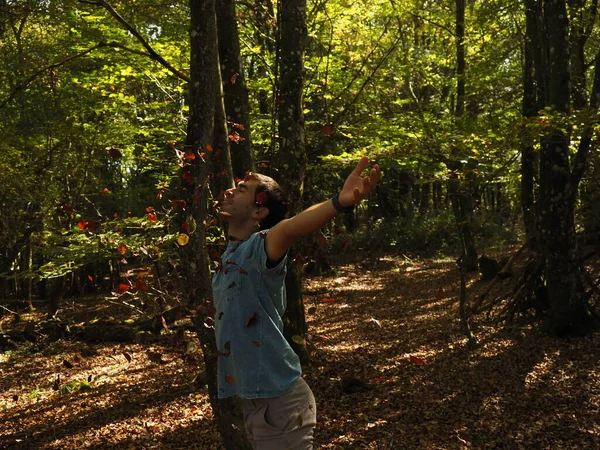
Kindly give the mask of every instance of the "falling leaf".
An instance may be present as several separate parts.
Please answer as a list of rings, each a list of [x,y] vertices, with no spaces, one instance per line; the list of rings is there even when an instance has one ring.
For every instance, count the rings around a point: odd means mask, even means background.
[[[249,274],[248,273],[247,271],[240,267],[239,269],[239,273],[245,275]]]
[[[263,191],[256,194],[255,201],[257,205],[262,205],[267,203],[268,199],[268,195],[267,193]]]
[[[109,193],[109,189],[107,188],[105,188],[100,191],[100,195],[104,196]]]
[[[125,255],[127,252],[128,248],[126,244],[122,243],[118,246],[117,250],[120,255]]]
[[[252,341],[253,345],[254,345],[258,348],[260,348],[261,345],[259,341],[255,340]]]
[[[117,291],[119,294],[123,294],[124,293],[129,289],[129,285],[124,283],[120,283],[118,286]]]
[[[67,360],[65,359],[64,359],[62,364],[64,364],[62,365],[68,369],[72,369],[73,368],[73,364]]]
[[[187,151],[189,152],[185,152],[183,156],[184,159],[194,160],[196,157],[194,153]]]
[[[322,303],[331,303],[335,301],[334,298],[330,297],[325,297],[322,299]]]
[[[142,280],[141,279],[137,281],[135,285],[135,288],[142,291],[148,291],[149,289],[148,285]]]
[[[413,355],[410,355],[409,360],[410,358],[410,361],[417,365],[422,365],[424,364],[424,360],[423,359]]]
[[[161,322],[164,329],[164,330],[168,332],[169,330],[168,325],[167,327],[167,323],[163,315],[161,315]]]
[[[172,208],[176,211],[181,211],[185,210],[186,206],[186,201],[182,200],[170,200],[170,204]]]
[[[236,285],[235,281],[233,282],[232,283],[228,285],[227,289],[229,289],[235,287]]]
[[[246,327],[248,327],[256,323],[258,319],[258,317],[256,313],[253,313],[248,319],[245,324]]]
[[[88,280],[92,282],[94,281],[92,275],[88,275]]]
[[[151,213],[150,212],[147,216],[147,220],[153,222],[158,220],[157,216],[155,214]]]
[[[177,242],[180,246],[184,246],[188,244],[189,242],[189,237],[188,235],[184,233],[180,233],[177,237]]]
[[[228,259],[227,261],[226,259],[226,264],[237,265],[238,265],[234,260]]]
[[[230,140],[236,143],[238,143],[246,139],[240,135],[237,131],[234,131],[228,136]]]
[[[57,375],[57,376],[53,383],[52,389],[56,391],[58,391],[60,388],[60,375]]]
[[[188,172],[184,172],[182,175],[182,177],[183,181],[187,184],[193,184],[194,182],[194,177]]]
[[[92,231],[94,231],[100,228],[101,227],[101,223],[97,221],[90,221],[86,223],[85,229]]]
[[[182,225],[182,229],[184,230],[188,230],[190,227],[189,223],[185,222],[187,223],[183,223]]]
[[[124,351],[123,355],[126,359],[129,362],[127,363],[131,363],[132,359],[132,357],[129,353],[125,352]]]
[[[16,394],[14,394],[12,398],[13,400],[13,401],[17,402],[19,398],[20,397]]]
[[[231,78],[230,80],[231,84],[235,84],[237,81],[238,76],[239,78],[239,73],[235,73]]]
[[[225,380],[226,378],[226,382],[230,385],[233,385],[235,381],[235,379],[229,375],[226,375]]]
[[[122,154],[119,149],[115,147],[111,147],[108,151],[110,157],[117,159],[122,157]]]
[[[325,124],[322,128],[321,130],[324,134],[329,135],[331,135],[333,132],[333,126],[329,124]]]
[[[269,166],[265,163],[258,163],[257,166],[259,168],[264,169],[268,167]]]
[[[148,213],[153,213],[155,211],[154,207],[150,206],[148,207],[144,210]]]
[[[211,144],[206,144],[205,148],[206,148],[207,151],[212,152],[213,150],[213,148]]]

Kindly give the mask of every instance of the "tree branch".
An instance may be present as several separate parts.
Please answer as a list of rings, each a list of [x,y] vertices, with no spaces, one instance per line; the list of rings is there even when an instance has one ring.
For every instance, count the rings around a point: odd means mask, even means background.
[[[156,52],[138,31],[126,21],[123,17],[118,14],[110,4],[103,0],[92,1],[88,0],[78,0],[82,3],[94,5],[102,7],[108,11],[119,23],[137,39],[148,52],[150,58],[158,62],[166,68],[173,74],[184,81],[189,82],[189,77],[184,74],[175,68]],[[146,54],[137,52],[140,54],[145,56]],[[130,51],[135,52],[133,50],[127,49]]]
[[[102,42],[82,52],[72,56],[70,56],[60,61],[44,67],[36,71],[21,83],[14,87],[12,91],[8,97],[0,103],[0,109],[5,106],[14,99],[17,94],[24,89],[39,76],[46,71],[54,68],[59,67],[73,60],[81,57],[86,55],[91,52],[99,48],[107,46],[108,44]]]

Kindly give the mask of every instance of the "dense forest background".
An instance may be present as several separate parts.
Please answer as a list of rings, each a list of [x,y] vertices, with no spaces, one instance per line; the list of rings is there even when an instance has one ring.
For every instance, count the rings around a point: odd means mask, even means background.
[[[473,348],[477,345],[469,324],[470,317],[494,304],[494,286],[468,302],[465,277],[478,270],[496,286],[510,276],[513,285],[504,298],[503,321],[531,310],[548,336],[583,336],[597,330],[598,278],[585,263],[597,255],[600,235],[600,162],[598,148],[598,107],[600,103],[600,41],[597,0],[450,1],[235,0],[170,1],[138,0],[109,2],[102,0],[0,1],[0,315],[19,323],[22,310],[44,310],[45,319],[27,324],[18,337],[0,329],[0,346],[8,350],[19,339],[76,337],[91,340],[135,340],[139,333],[163,334],[184,318],[193,320],[209,374],[214,370],[210,296],[210,271],[225,239],[213,203],[249,169],[274,176],[288,193],[290,213],[333,196],[358,157],[367,155],[382,168],[383,178],[375,193],[351,214],[340,217],[318,236],[299,244],[290,257],[288,337],[305,361],[310,360],[302,290],[303,273],[320,274],[331,270],[327,255],[384,252],[411,258],[453,257],[458,267],[461,325]],[[65,298],[86,297],[127,306],[133,317],[125,324],[92,321],[76,325],[61,317]],[[236,421],[235,404],[215,400],[211,403],[227,448],[244,448],[230,422]],[[501,262],[489,257],[505,250],[507,260]]]

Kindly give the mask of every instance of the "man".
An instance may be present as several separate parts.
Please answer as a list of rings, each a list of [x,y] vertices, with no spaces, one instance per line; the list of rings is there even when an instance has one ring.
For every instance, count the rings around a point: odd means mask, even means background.
[[[380,178],[380,169],[376,164],[365,178],[360,175],[368,164],[368,158],[364,156],[347,179],[340,193],[332,199],[312,206],[289,219],[284,219],[286,208],[282,193],[275,181],[263,175],[250,173],[233,189],[229,189],[220,205],[220,216],[228,225],[229,243],[221,258],[221,263],[213,278],[213,290],[217,346],[219,351],[218,372],[218,394],[220,398],[237,396],[241,398],[247,436],[255,450],[307,450],[313,448],[313,433],[316,422],[316,406],[313,394],[303,379],[299,359],[283,336],[283,317],[286,305],[285,284],[287,250],[296,240],[320,229],[339,212],[347,211],[369,194]]]

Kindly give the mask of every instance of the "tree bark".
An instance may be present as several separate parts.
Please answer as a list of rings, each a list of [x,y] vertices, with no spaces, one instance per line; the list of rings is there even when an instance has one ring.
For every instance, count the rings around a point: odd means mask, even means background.
[[[240,57],[240,47],[236,13],[235,0],[218,0],[217,7],[217,16],[219,51],[226,117],[229,132],[233,138],[229,143],[233,173],[235,178],[243,178],[246,171],[255,171],[255,165],[251,144],[249,102],[245,76]]]
[[[537,115],[537,100],[535,88],[534,45],[538,31],[537,26],[537,20],[538,12],[536,8],[536,0],[525,0],[526,28],[524,47],[523,90],[523,99],[522,110],[525,122],[522,128],[521,143],[521,170],[520,199],[523,216],[526,240],[529,247],[534,249],[536,244],[537,227],[534,195],[536,167],[538,163],[534,145],[533,133],[530,129],[528,120]]]
[[[574,217],[574,210],[577,186],[571,182],[569,151],[570,136],[559,123],[552,123],[547,132],[542,136],[540,156],[540,223],[545,269],[546,286],[550,307],[548,315],[544,323],[545,330],[553,335],[584,335],[597,328],[597,323],[588,309],[578,257]],[[544,16],[548,33],[548,47],[553,50],[549,53],[550,68],[537,68],[550,72],[548,99],[553,110],[563,117],[570,113],[569,43],[568,36],[568,21],[565,0],[544,0]]]
[[[302,208],[302,198],[307,161],[305,145],[305,137],[303,107],[304,69],[304,55],[307,36],[306,19],[306,0],[282,0],[280,18],[280,72],[279,85],[280,101],[278,114],[279,124],[279,140],[280,144],[277,165],[282,187],[288,196],[290,216],[300,212]],[[298,247],[290,253],[286,282],[288,307],[284,320],[286,337],[297,336],[303,338],[306,333],[305,315],[302,297],[301,271],[295,261]],[[290,344],[302,361],[308,361],[308,353],[303,339],[290,339]]]
[[[214,310],[212,303],[211,275],[209,269],[205,225],[210,198],[209,191],[209,167],[201,155],[209,152],[208,146],[212,147],[214,136],[217,105],[220,94],[220,82],[215,5],[215,0],[206,0],[198,1],[190,0],[191,27],[190,34],[190,50],[189,117],[187,129],[186,150],[195,154],[195,159],[185,159],[186,164],[182,169],[182,197],[186,202],[185,221],[195,223],[196,227],[189,227],[189,243],[180,247],[183,282],[189,305],[197,308],[197,315],[194,321],[203,352],[206,369],[209,375],[209,392],[211,404],[226,449],[251,449],[245,437],[243,423],[234,399],[219,400],[217,393],[217,349],[212,325]]]

